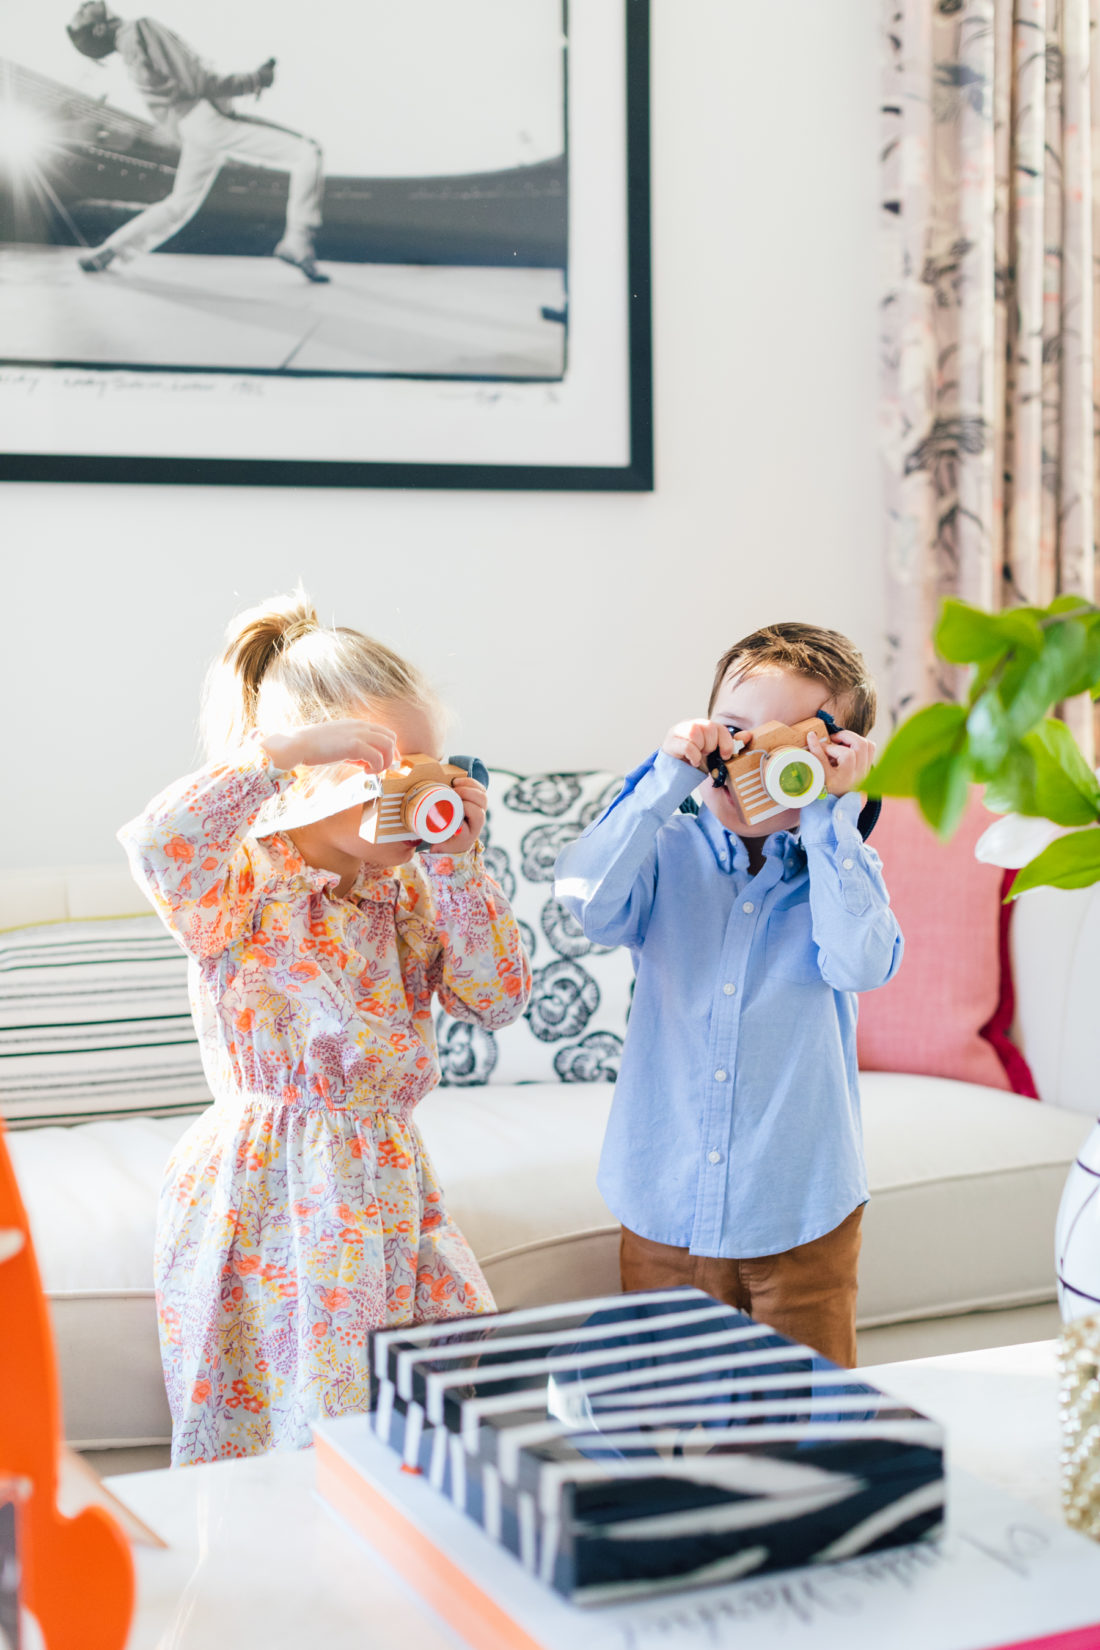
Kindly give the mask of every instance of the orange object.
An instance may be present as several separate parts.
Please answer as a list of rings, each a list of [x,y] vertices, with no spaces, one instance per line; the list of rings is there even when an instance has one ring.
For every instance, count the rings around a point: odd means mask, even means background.
[[[336,1449],[322,1430],[314,1433],[317,1492],[398,1572],[439,1616],[476,1650],[544,1650],[543,1646],[423,1531],[412,1522],[401,1508],[385,1497]],[[583,1642],[583,1621],[578,1628],[577,1642]]]
[[[69,1519],[57,1507],[58,1464],[61,1447],[61,1414],[53,1338],[27,1219],[0,1124],[0,1234],[8,1238],[0,1264],[0,1475],[13,1474],[30,1481],[32,1488],[21,1517],[22,1607],[35,1616],[48,1650],[123,1650],[133,1612],[135,1575],[129,1545],[115,1521],[101,1507],[90,1507]]]

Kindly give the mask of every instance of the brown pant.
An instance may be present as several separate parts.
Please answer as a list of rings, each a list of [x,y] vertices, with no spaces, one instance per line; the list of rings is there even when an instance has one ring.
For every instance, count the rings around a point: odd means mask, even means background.
[[[778,1254],[741,1260],[692,1255],[690,1250],[649,1240],[623,1227],[620,1245],[620,1272],[624,1292],[692,1285],[794,1340],[808,1345],[839,1365],[850,1367],[856,1364],[855,1316],[862,1213],[861,1206],[825,1236]]]

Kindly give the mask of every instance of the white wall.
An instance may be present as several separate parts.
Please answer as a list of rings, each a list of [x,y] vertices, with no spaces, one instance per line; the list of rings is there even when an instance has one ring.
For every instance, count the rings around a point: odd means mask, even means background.
[[[433,673],[461,715],[454,743],[514,768],[627,766],[653,747],[669,724],[704,707],[714,658],[741,632],[772,619],[802,616],[852,633],[876,667],[882,661],[879,497],[876,452],[876,37],[872,7],[829,7],[817,0],[653,0],[653,180],[658,489],[652,496],[27,486],[0,488],[8,606],[1,630],[5,740],[0,866],[101,862],[117,855],[113,831],[168,779],[194,765],[198,681],[232,611],[302,576],[326,616],[375,632]]]

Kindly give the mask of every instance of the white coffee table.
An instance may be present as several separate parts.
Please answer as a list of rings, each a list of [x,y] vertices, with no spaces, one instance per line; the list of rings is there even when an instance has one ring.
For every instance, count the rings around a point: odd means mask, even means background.
[[[128,1650],[435,1650],[455,1650],[460,1641],[425,1609],[398,1577],[331,1514],[313,1493],[312,1451],[294,1455],[271,1455],[234,1463],[131,1475],[108,1480],[111,1489],[168,1542],[167,1550],[136,1549],[139,1601]],[[962,1469],[991,1481],[1051,1516],[1058,1517],[1058,1429],[1055,1344],[1048,1342],[877,1366],[858,1373],[938,1418],[947,1427],[949,1471]]]

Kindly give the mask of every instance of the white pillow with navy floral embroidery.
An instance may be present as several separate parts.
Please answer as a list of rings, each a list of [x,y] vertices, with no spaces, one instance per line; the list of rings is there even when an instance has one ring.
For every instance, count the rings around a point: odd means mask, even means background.
[[[599,946],[586,939],[575,919],[554,899],[554,864],[561,850],[608,807],[621,790],[622,778],[606,772],[528,776],[493,770],[490,777],[488,818],[482,836],[487,867],[508,897],[522,931],[533,969],[533,996],[523,1018],[495,1034],[439,1013],[437,1028],[443,1085],[543,1082],[612,1082],[616,1081],[633,983],[633,969],[628,951]]]

